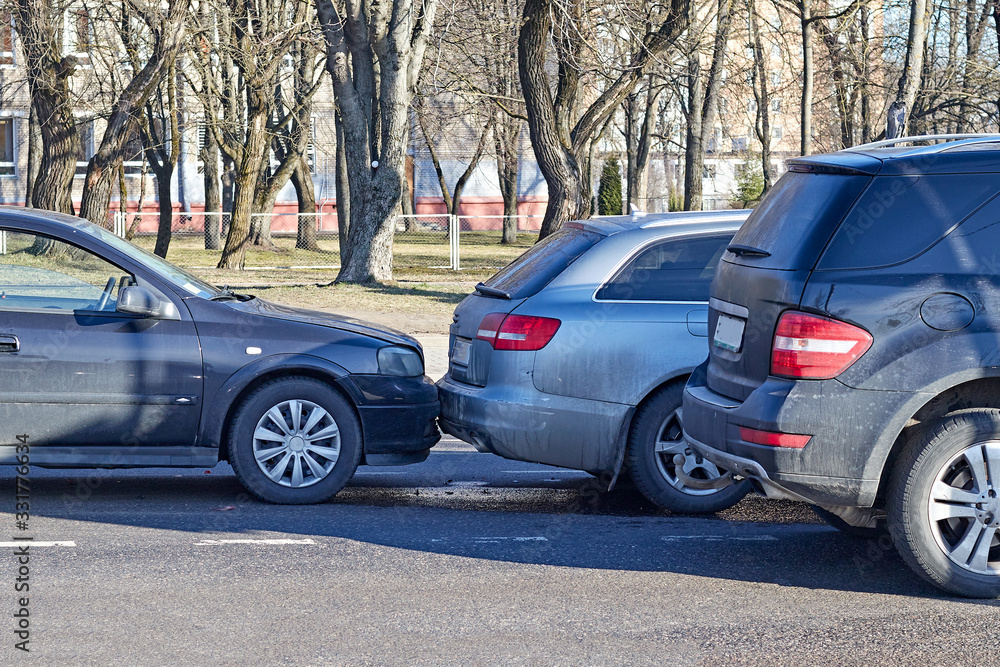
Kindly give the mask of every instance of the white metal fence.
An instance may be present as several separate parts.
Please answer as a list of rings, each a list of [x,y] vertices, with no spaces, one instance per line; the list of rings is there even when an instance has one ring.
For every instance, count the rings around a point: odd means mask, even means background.
[[[418,214],[398,217],[394,237],[393,268],[450,270],[499,268],[506,264],[537,238],[537,228],[542,216],[516,215],[520,245],[499,247],[504,219],[502,215],[456,216],[445,214]],[[254,220],[268,220],[267,234],[247,251],[246,269],[337,269],[340,264],[339,239],[336,214],[328,212],[298,213],[293,211],[254,215]],[[215,215],[220,218],[219,247],[224,244],[228,226],[228,214],[216,212],[179,212],[172,213],[171,238],[167,259],[187,268],[204,269],[215,267],[221,252],[218,248],[209,249],[205,234],[205,222]],[[155,243],[159,222],[158,211],[142,212],[113,212],[112,229],[117,235],[130,238],[140,245],[151,249]],[[315,227],[307,240],[299,233],[299,220],[308,217],[315,218]]]

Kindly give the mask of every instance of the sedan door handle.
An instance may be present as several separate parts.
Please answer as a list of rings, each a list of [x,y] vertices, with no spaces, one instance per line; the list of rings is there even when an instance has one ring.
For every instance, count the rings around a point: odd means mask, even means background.
[[[0,353],[7,352],[16,352],[20,350],[19,341],[17,337],[12,335],[0,335]]]

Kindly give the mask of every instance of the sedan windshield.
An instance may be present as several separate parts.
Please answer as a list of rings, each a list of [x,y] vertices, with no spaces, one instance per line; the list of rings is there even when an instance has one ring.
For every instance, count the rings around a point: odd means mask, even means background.
[[[146,267],[164,280],[190,294],[204,298],[210,298],[218,294],[220,290],[181,268],[129,242],[97,225],[88,224],[77,227],[82,231],[101,240]]]

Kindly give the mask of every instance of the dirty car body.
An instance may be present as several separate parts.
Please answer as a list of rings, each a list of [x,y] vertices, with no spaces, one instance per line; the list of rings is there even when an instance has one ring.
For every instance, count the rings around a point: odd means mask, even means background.
[[[316,502],[338,491],[359,464],[398,464],[422,461],[439,437],[434,421],[439,409],[434,385],[424,376],[421,345],[404,334],[335,315],[287,307],[217,289],[96,226],[68,215],[0,208],[0,463],[19,463],[18,436],[30,446],[30,465],[48,467],[212,466],[243,450],[258,469],[236,472],[258,478],[254,494],[276,502]],[[272,403],[255,416],[247,406],[251,398]],[[245,425],[250,436],[236,442],[234,428]]]
[[[442,404],[441,429],[486,451],[508,458],[588,471],[611,484],[621,470],[637,408],[660,388],[682,381],[707,355],[707,291],[715,263],[748,212],[744,211],[714,212],[602,218],[568,224],[485,283],[457,307],[450,331],[449,373],[437,383]]]

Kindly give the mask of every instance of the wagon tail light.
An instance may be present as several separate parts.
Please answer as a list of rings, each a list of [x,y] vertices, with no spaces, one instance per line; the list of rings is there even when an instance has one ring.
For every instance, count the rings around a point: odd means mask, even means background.
[[[842,374],[872,346],[873,338],[867,331],[856,326],[840,321],[796,311],[786,311],[780,318],[776,328],[772,349],[771,374],[777,376],[807,379],[830,379]]]
[[[558,319],[497,313],[491,313],[484,318],[477,331],[477,339],[487,341],[495,350],[534,351],[542,349],[550,341],[557,331],[561,323]]]

